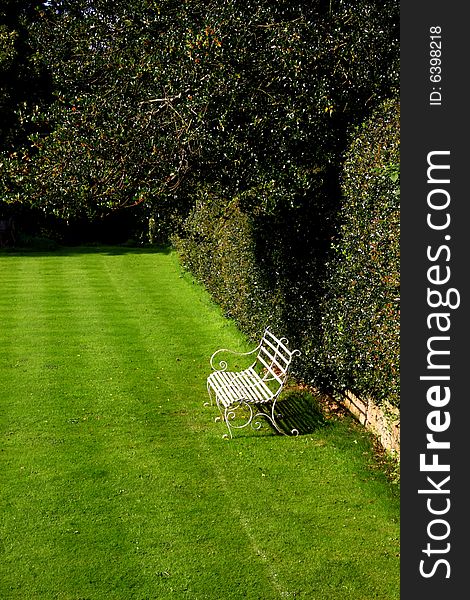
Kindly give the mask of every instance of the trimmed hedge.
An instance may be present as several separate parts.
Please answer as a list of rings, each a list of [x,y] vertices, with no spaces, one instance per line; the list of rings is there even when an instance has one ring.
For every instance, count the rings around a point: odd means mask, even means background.
[[[342,222],[334,248],[334,255],[327,267],[328,294],[325,298],[322,312],[324,361],[336,388],[348,388],[360,395],[373,397],[379,403],[385,399],[399,407],[399,257],[399,104],[395,101],[387,101],[357,132],[345,159],[342,180],[344,199],[340,213]]]
[[[227,317],[233,318],[248,336],[255,339],[266,323],[276,321],[276,316],[282,303],[279,291],[269,289],[266,276],[258,265],[253,222],[249,215],[241,211],[238,198],[228,201],[224,198],[205,189],[201,189],[194,207],[185,224],[184,237],[175,237],[172,241],[179,252],[181,263],[205,285],[215,302],[220,305]]]
[[[323,372],[320,367],[321,321],[321,287],[325,265],[326,248],[325,231],[327,227],[317,206],[317,198],[299,208],[286,209],[275,215],[251,211],[245,204],[246,194],[227,199],[207,186],[199,190],[197,199],[180,235],[173,236],[172,241],[180,256],[181,264],[203,283],[226,316],[235,320],[243,332],[253,341],[258,340],[262,330],[269,325],[281,335],[287,336],[293,345],[302,348],[302,357],[294,362],[297,376],[317,385]]]
[[[173,239],[183,264],[203,283],[228,317],[233,318],[250,339],[256,340],[264,327],[269,323],[303,352],[300,359],[295,361],[294,373],[304,381],[327,391],[350,389],[359,395],[372,397],[379,405],[384,399],[399,406],[399,197],[398,193],[399,155],[399,107],[396,101],[388,101],[354,133],[351,145],[346,154],[341,182],[343,195],[338,214],[339,222],[328,262],[324,236],[327,227],[311,205],[275,216],[250,212],[243,201],[244,196],[227,199],[207,187],[201,189],[181,236]]]

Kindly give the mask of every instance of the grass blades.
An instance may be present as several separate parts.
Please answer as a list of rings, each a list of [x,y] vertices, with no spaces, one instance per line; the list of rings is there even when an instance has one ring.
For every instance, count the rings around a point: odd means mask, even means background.
[[[214,422],[216,408],[204,407],[209,357],[216,348],[251,349],[232,323],[225,320],[201,288],[181,272],[174,253],[116,248],[68,249],[50,254],[0,254],[0,435],[0,598],[7,600],[158,600],[187,598],[192,600],[305,598],[311,600],[399,599],[399,498],[395,488],[376,467],[370,437],[350,420],[332,421],[296,438],[275,435],[267,426],[261,431],[243,430],[231,441],[224,440],[225,424]]]

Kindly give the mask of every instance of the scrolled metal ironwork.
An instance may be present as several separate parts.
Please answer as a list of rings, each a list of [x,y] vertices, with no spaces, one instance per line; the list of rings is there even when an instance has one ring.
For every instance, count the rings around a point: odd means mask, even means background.
[[[266,419],[274,428],[277,432],[285,436],[291,435],[295,436],[299,436],[299,431],[294,428],[288,433],[280,428],[276,420],[276,416],[280,418],[280,414],[275,415],[275,401],[272,407],[270,414],[261,410],[255,412],[251,403],[242,400],[237,403],[233,404],[229,407],[223,408],[218,402],[218,407],[221,414],[215,418],[215,422],[224,421],[228,430],[230,438],[233,438],[232,429],[243,429],[249,426],[255,431],[259,431],[264,423],[260,419]],[[241,423],[235,425],[234,421],[238,418],[242,419]],[[226,437],[226,433],[223,437]]]
[[[248,352],[239,352],[224,348],[220,349],[213,353],[210,359],[210,365],[213,371],[224,371],[228,368],[228,364],[227,360],[219,360],[218,367],[215,364],[215,357],[219,354],[226,353],[240,357],[249,356],[255,353],[260,347],[259,343],[258,346],[252,350]]]

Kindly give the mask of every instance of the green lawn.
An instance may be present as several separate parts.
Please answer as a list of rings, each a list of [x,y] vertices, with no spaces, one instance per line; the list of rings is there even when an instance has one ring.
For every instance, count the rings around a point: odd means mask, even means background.
[[[199,600],[304,598],[310,600],[399,599],[399,500],[397,491],[376,467],[369,437],[347,418],[306,432],[296,438],[275,435],[267,426],[262,431],[242,430],[231,440],[224,440],[225,424],[214,422],[215,408],[204,407],[209,357],[218,347],[249,348],[232,323],[226,321],[198,285],[181,272],[174,253],[113,248],[94,248],[41,253],[0,255],[0,430],[0,598],[7,600],[147,600],[184,599]]]

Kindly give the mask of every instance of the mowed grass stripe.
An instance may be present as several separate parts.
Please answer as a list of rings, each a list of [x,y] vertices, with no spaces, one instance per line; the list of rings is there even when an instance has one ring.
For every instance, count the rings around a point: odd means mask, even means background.
[[[250,437],[238,438],[237,444],[227,444],[221,453],[223,460],[214,459],[213,468],[232,503],[230,517],[238,520],[248,537],[286,595],[298,594],[317,599],[358,598],[398,598],[399,576],[399,547],[398,498],[392,498],[385,489],[383,479],[371,473],[367,464],[371,457],[371,449],[362,432],[353,425],[350,430],[345,422],[301,438],[282,438],[259,436],[254,450]],[[207,438],[201,438],[201,444],[207,443]]]
[[[161,264],[154,260],[149,266],[151,270],[148,277],[144,277],[143,266],[132,274],[134,256],[120,264],[118,271],[112,269],[112,262],[106,261],[109,277],[114,284],[109,286],[117,306],[133,307],[136,295],[139,299],[139,311],[145,318],[143,331],[134,332],[134,337],[145,361],[148,356],[155,356],[159,395],[156,399],[157,406],[164,411],[155,411],[157,434],[162,429],[163,435],[157,438],[161,462],[155,467],[162,475],[162,465],[172,464],[169,479],[160,476],[158,501],[162,497],[166,483],[168,487],[165,501],[169,503],[172,519],[168,518],[159,527],[160,532],[169,529],[164,544],[172,538],[174,547],[177,540],[192,554],[199,557],[205,546],[209,551],[200,560],[192,577],[200,583],[209,575],[217,574],[217,565],[223,555],[228,528],[223,528],[220,538],[220,527],[214,527],[214,517],[227,502],[223,490],[201,488],[200,481],[211,481],[213,474],[207,467],[204,455],[194,451],[195,441],[202,431],[197,429],[196,439],[192,430],[201,413],[201,392],[205,390],[205,377],[207,370],[207,349],[201,351],[199,331],[203,321],[201,311],[207,311],[209,305],[195,294],[187,295],[187,281],[175,281],[174,272],[166,277],[161,271],[168,259]],[[237,534],[235,521],[230,532],[238,538],[227,551],[227,560],[242,563],[240,555],[244,556],[249,571],[253,570],[249,548],[244,547],[244,536]],[[127,317],[127,325],[131,327],[137,311],[133,310]],[[217,511],[207,514],[207,499],[210,495],[210,506],[217,507]],[[162,418],[171,419],[171,429],[156,420]],[[183,579],[188,576],[188,565],[184,565],[184,569],[178,576]],[[216,563],[204,566],[207,557],[216,557]],[[167,550],[166,555],[177,569],[178,563],[171,560],[172,553]],[[185,344],[181,345],[181,337],[190,336]],[[121,322],[118,327],[111,327],[114,332],[123,326]],[[204,423],[207,427],[207,416],[203,414]],[[247,578],[249,574],[242,571],[241,576]],[[186,385],[181,386],[181,374]],[[147,285],[153,278],[155,285]],[[256,571],[256,579],[263,577]]]
[[[201,585],[205,577],[217,577],[218,565],[225,552],[227,563],[237,561],[240,566],[245,562],[247,570],[236,577],[236,586],[251,578],[255,581],[264,578],[257,567],[257,557],[252,555],[250,542],[236,530],[239,524],[234,520],[230,528],[214,526],[215,518],[223,509],[227,502],[224,488],[207,489],[198,482],[213,480],[213,471],[207,467],[207,455],[199,453],[197,441],[203,430],[194,427],[202,413],[203,421],[207,427],[207,415],[200,410],[207,371],[208,348],[201,348],[201,322],[207,323],[215,308],[209,308],[206,297],[197,293],[187,294],[187,281],[175,280],[174,271],[166,276],[161,271],[168,262],[166,256],[162,264],[154,260],[149,265],[151,272],[146,278],[142,263],[135,272],[132,257],[114,271],[110,261],[106,261],[113,297],[124,306],[133,306],[136,295],[139,299],[139,312],[145,317],[144,330],[133,334],[144,357],[155,356],[159,393],[157,400],[160,409],[167,407],[163,414],[157,411],[156,417],[176,415],[178,428],[176,439],[173,423],[170,432],[162,425],[165,435],[161,438],[160,453],[163,463],[172,465],[170,476],[168,494],[175,518],[169,530],[174,541],[181,537],[181,544],[202,561],[193,576]],[[227,533],[237,539],[226,549]],[[211,513],[207,514],[208,495],[211,507],[218,507]],[[215,564],[210,563],[204,567],[207,557],[215,557]],[[209,551],[206,555],[200,556],[205,545]],[[135,313],[134,309],[128,317],[131,324]],[[179,576],[184,579],[187,574],[183,571]],[[186,384],[181,386],[181,373]],[[155,284],[148,286],[153,277]],[[115,332],[121,326],[112,328]],[[181,344],[185,336],[187,341]],[[160,527],[165,530],[165,523]]]
[[[50,360],[52,346],[47,342],[56,323],[47,313],[55,308],[45,290],[45,262],[32,259],[21,261],[10,256],[8,260],[18,277],[17,293],[9,298],[13,320],[11,330],[2,332],[3,336],[13,336],[14,344],[10,349],[15,363],[21,366],[14,372],[10,371],[9,385],[3,388],[2,408],[6,412],[1,424],[6,433],[5,451],[2,456],[5,467],[2,471],[5,483],[2,491],[9,509],[3,512],[3,537],[6,549],[5,557],[8,567],[2,583],[10,583],[12,590],[21,589],[25,579],[37,577],[36,568],[41,569],[50,564],[51,548],[47,536],[48,522],[43,518],[42,507],[36,504],[37,497],[47,501],[51,479],[55,477],[55,466],[49,462],[49,456],[53,451],[50,421],[52,411],[51,398],[56,398],[55,388],[58,376],[52,372]],[[19,573],[10,567],[16,564],[23,564],[23,572]]]
[[[72,269],[78,284],[69,290],[72,304],[80,309],[76,317],[84,344],[80,345],[80,356],[84,364],[83,373],[88,377],[81,388],[81,403],[91,407],[83,416],[79,413],[74,426],[81,440],[90,431],[94,434],[95,453],[79,463],[71,474],[70,501],[75,503],[73,528],[77,538],[72,548],[69,543],[62,551],[70,568],[66,578],[81,581],[83,586],[93,587],[99,585],[110,593],[117,585],[138,590],[146,578],[141,574],[147,572],[142,563],[154,563],[145,542],[148,538],[145,525],[152,508],[145,502],[146,490],[152,478],[153,466],[148,460],[143,465],[139,458],[146,460],[151,444],[140,432],[141,416],[140,396],[148,397],[147,390],[144,395],[135,381],[136,374],[143,383],[152,371],[142,358],[138,337],[138,327],[128,327],[133,315],[119,300],[99,257],[74,257]],[[103,577],[101,564],[108,561],[110,566]]]
[[[19,396],[22,418],[30,416],[30,425],[19,429],[16,458],[20,460],[19,470],[12,474],[10,491],[17,504],[16,522],[13,527],[6,527],[8,534],[16,533],[15,543],[7,557],[24,565],[23,578],[15,578],[15,585],[22,589],[29,577],[34,581],[40,573],[44,573],[40,580],[43,586],[34,591],[47,597],[55,587],[59,578],[80,562],[80,555],[75,551],[73,557],[63,553],[61,547],[62,537],[72,534],[76,525],[70,517],[76,514],[75,483],[83,481],[71,470],[77,466],[88,467],[99,453],[96,449],[96,438],[83,431],[77,436],[75,430],[76,424],[86,417],[84,404],[88,399],[82,388],[87,379],[82,380],[84,370],[79,358],[80,330],[77,330],[74,311],[67,298],[68,284],[65,288],[56,282],[63,280],[62,273],[56,260],[27,260],[28,278],[22,283],[30,293],[25,303],[18,302],[19,312],[23,314],[24,330],[16,332],[23,354],[27,348],[32,357],[36,357],[34,368],[29,368],[22,378],[27,393]],[[15,479],[18,472],[23,479]],[[18,521],[18,514],[24,517]]]

